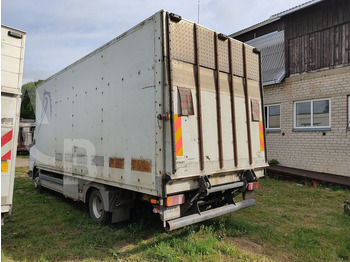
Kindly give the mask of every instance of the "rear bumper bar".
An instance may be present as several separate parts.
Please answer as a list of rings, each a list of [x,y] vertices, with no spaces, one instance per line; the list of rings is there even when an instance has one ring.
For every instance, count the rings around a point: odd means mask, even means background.
[[[184,217],[179,218],[172,220],[167,221],[166,224],[166,229],[167,231],[171,231],[188,225],[197,223],[216,217],[236,211],[245,208],[255,205],[255,201],[254,199],[250,199],[248,200],[244,200],[238,203],[226,205],[221,207],[201,212],[201,214],[195,214]]]

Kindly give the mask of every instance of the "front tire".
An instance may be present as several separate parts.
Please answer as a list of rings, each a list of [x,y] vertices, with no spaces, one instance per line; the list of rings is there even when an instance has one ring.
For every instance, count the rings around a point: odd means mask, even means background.
[[[38,193],[42,193],[43,188],[42,187],[39,175],[40,174],[40,170],[38,170],[35,172],[34,179],[34,186],[36,190]]]
[[[107,224],[110,222],[111,214],[110,212],[106,211],[103,205],[103,199],[99,190],[95,189],[91,192],[89,200],[89,210],[91,219],[95,222],[102,224]]]

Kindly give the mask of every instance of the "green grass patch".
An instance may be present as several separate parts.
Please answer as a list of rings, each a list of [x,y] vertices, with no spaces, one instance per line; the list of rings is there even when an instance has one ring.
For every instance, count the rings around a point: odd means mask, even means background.
[[[343,212],[343,202],[350,199],[350,191],[342,188],[330,189],[323,187],[315,188],[289,181],[275,179],[267,177],[261,181],[260,189],[256,193],[257,205],[234,213],[174,231],[169,234],[165,233],[158,218],[152,214],[146,213],[147,209],[129,222],[104,226],[94,224],[91,220],[84,204],[67,199],[60,195],[50,191],[39,194],[34,190],[33,181],[27,178],[27,167],[16,168],[16,175],[13,213],[5,218],[5,225],[1,227],[2,241],[1,260],[6,261],[61,261],[65,260],[104,261],[271,261],[350,261],[350,217]]]

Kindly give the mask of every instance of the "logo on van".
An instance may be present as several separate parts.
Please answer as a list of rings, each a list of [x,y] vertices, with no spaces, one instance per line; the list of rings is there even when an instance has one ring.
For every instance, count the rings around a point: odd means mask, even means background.
[[[44,119],[48,117],[48,112],[51,119],[52,115],[52,105],[51,92],[44,90],[42,102],[41,118],[40,121],[38,128],[38,133],[39,131],[41,126],[44,120]]]

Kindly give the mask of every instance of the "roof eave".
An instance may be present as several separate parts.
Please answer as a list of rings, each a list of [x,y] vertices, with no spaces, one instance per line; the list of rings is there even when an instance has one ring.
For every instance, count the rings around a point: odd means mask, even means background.
[[[247,28],[239,31],[230,35],[230,37],[235,38],[235,37],[246,33],[256,29],[264,26],[274,22],[280,19],[280,17],[276,17],[272,19],[270,17],[269,19],[257,24]]]
[[[278,79],[271,80],[269,81],[263,82],[263,85],[264,87],[267,86],[281,83],[285,77],[286,76],[285,72],[283,72]]]
[[[270,19],[276,17],[282,18],[280,17],[282,17],[298,11],[300,10],[316,4],[325,0],[312,0],[310,1],[305,3],[290,9],[276,14],[271,16]]]
[[[298,11],[300,10],[316,4],[325,0],[312,0],[310,1],[290,9],[271,16],[270,17],[270,18],[262,22],[247,28],[239,31],[230,35],[230,37],[234,38],[241,35],[246,33],[264,26],[272,23],[280,19],[285,16]]]

